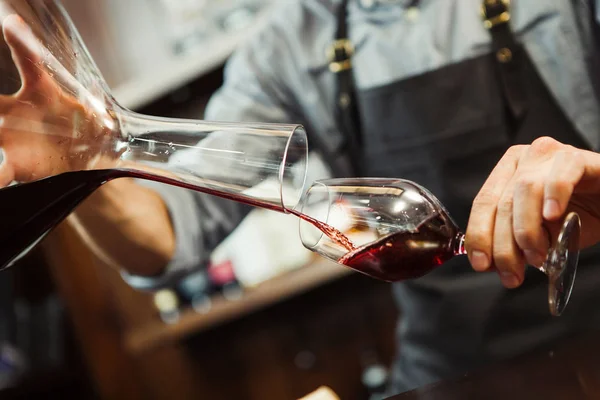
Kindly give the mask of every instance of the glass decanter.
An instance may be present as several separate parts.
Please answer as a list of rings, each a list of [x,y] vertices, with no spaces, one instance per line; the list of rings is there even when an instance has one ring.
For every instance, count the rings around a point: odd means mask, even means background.
[[[0,203],[3,208],[3,227],[0,233],[0,269],[12,265],[70,213],[84,199],[105,182],[116,178],[129,177],[159,181],[286,213],[295,207],[301,196],[306,175],[307,143],[306,133],[301,125],[212,122],[151,117],[139,114],[122,107],[114,98],[66,12],[57,0],[0,0],[0,20],[2,31],[0,47],[0,145],[4,151],[0,171]]]

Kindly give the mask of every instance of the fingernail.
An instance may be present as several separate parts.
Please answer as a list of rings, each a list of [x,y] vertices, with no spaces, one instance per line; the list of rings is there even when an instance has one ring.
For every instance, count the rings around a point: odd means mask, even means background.
[[[519,280],[517,276],[511,272],[501,272],[500,277],[502,282],[505,287],[510,289],[515,288],[519,285]]]
[[[477,271],[482,271],[486,270],[489,266],[489,260],[487,256],[484,252],[476,250],[472,252],[471,257],[471,263],[473,268]]]
[[[534,250],[523,250],[523,252],[528,263],[535,267],[539,267],[544,264],[545,258],[545,257],[538,252]]]
[[[545,218],[549,219],[558,216],[560,212],[559,207],[559,205],[557,201],[553,199],[548,199],[546,200],[545,200],[543,213]]]

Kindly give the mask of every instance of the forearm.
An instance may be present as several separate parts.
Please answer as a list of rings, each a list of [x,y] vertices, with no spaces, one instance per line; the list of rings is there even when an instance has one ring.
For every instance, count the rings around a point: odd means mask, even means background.
[[[113,267],[124,270],[134,275],[153,276],[160,274],[172,258],[175,250],[175,237],[167,208],[160,195],[151,189],[137,184],[131,179],[118,179],[104,185],[79,206],[68,220],[95,254]]]

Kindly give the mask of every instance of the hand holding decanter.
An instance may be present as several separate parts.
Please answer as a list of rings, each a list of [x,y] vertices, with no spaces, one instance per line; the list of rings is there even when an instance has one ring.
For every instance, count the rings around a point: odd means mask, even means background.
[[[113,160],[118,158],[111,145],[117,124],[106,108],[93,108],[91,98],[75,97],[80,92],[74,80],[66,79],[59,80],[55,74],[64,74],[65,68],[58,62],[53,54],[47,51],[36,37],[28,24],[16,13],[4,17],[2,24],[2,32],[21,81],[21,88],[12,95],[0,95],[0,141],[5,156],[0,171],[0,187],[5,186],[12,181],[27,182],[69,171],[87,169],[100,159]],[[7,76],[11,76],[6,67],[1,72]],[[2,65],[5,66],[9,60],[2,59]]]

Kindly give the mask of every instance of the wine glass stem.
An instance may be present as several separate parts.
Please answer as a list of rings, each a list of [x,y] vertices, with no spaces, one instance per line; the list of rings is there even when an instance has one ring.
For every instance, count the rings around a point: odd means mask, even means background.
[[[456,236],[454,240],[454,254],[457,255],[466,255],[467,253],[464,246],[465,240],[465,234],[461,232],[459,232]]]
[[[467,253],[464,245],[465,243],[465,233],[459,232],[456,236],[453,242],[454,244],[454,255],[466,255]],[[548,276],[551,276],[556,270],[552,267],[552,263],[549,263],[548,260],[551,256],[551,248],[548,253],[548,257],[546,261],[543,265],[539,266],[534,266]]]
[[[540,271],[544,273],[549,277],[550,277],[556,272],[556,268],[552,262],[549,262],[551,256],[552,248],[551,248],[548,253],[547,258],[543,265],[539,266],[536,266]]]

